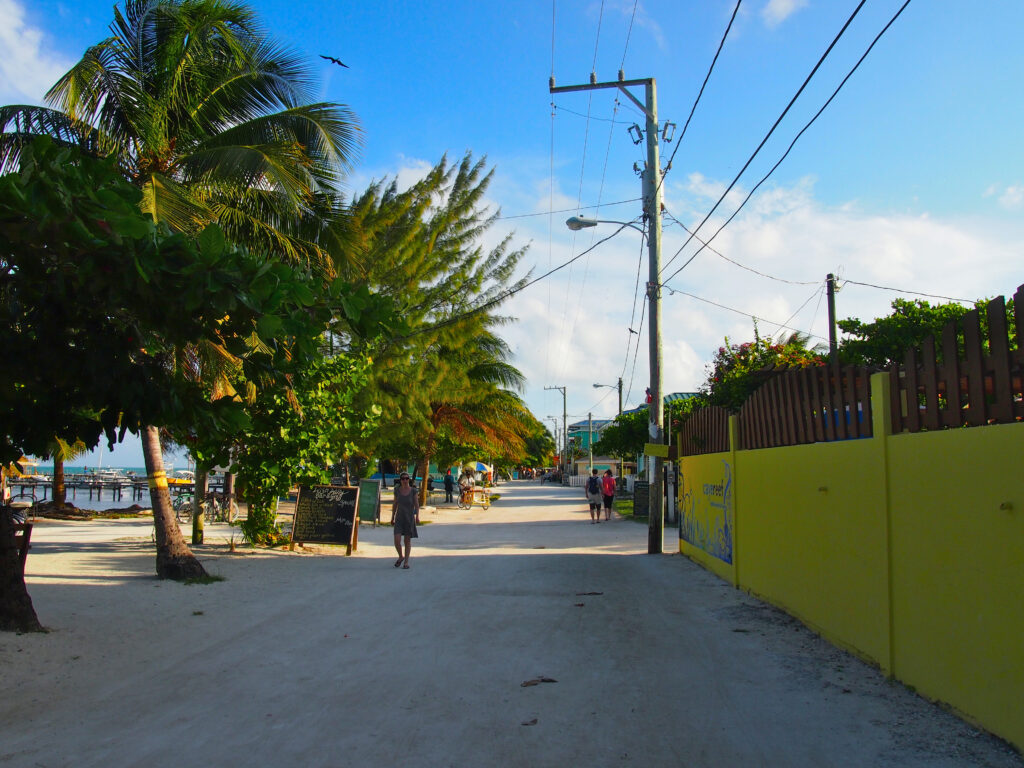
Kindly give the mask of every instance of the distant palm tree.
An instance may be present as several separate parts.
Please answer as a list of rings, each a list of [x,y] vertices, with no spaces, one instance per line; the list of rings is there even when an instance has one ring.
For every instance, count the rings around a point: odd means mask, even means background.
[[[62,509],[66,503],[65,475],[64,468],[65,463],[81,456],[88,452],[88,448],[83,441],[78,440],[71,444],[59,438],[55,438],[50,447],[50,452],[54,465],[54,470],[51,482],[52,488],[52,496],[54,504],[57,509]]]
[[[337,185],[353,159],[358,130],[354,116],[344,105],[312,102],[314,77],[300,56],[274,43],[245,4],[215,0],[126,0],[123,12],[115,6],[111,36],[91,48],[45,95],[51,107],[0,106],[0,173],[16,167],[22,147],[35,135],[44,134],[95,155],[113,158],[127,178],[143,191],[143,211],[177,231],[196,232],[216,221],[232,240],[330,274],[345,258],[337,253],[338,229],[329,225],[338,215]],[[203,573],[177,528],[164,479],[158,429],[147,425],[141,435],[157,529],[157,575],[182,578]]]

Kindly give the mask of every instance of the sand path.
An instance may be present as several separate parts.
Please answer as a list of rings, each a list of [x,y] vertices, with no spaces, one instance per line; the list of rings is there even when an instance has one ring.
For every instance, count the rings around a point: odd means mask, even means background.
[[[214,525],[198,555],[223,582],[196,587],[155,580],[147,520],[79,523],[44,521],[35,530],[28,585],[46,634],[0,636],[0,766],[168,766],[186,764],[266,766],[901,766],[1024,766],[1010,749],[825,643],[788,617],[737,591],[679,555],[646,556],[647,528],[626,520],[590,525],[578,490],[516,482],[501,487],[504,497],[488,511],[439,509],[420,530],[410,570],[395,569],[390,528],[363,526],[357,554],[347,558],[331,547],[308,552],[226,551],[230,528]],[[544,676],[558,682],[521,685]]]

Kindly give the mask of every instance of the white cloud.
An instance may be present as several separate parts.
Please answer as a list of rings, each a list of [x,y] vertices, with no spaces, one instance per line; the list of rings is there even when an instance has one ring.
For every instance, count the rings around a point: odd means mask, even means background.
[[[52,42],[44,31],[28,24],[24,7],[15,0],[0,0],[0,51],[4,52],[0,59],[0,103],[28,103],[41,104],[44,94],[73,64],[54,49]]]
[[[781,324],[814,334],[816,343],[828,338],[824,280],[828,272],[839,274],[842,288],[837,298],[838,318],[857,317],[867,320],[886,315],[896,294],[845,280],[967,299],[1011,293],[1020,282],[1018,253],[1024,237],[1022,224],[993,226],[992,222],[866,212],[854,202],[827,208],[816,201],[810,178],[791,186],[765,189],[712,244],[724,255],[762,273],[798,283],[776,282],[735,266],[706,249],[668,285],[731,309],[720,308],[679,293],[663,295],[663,366],[665,391],[692,391],[704,380],[707,365],[726,335],[736,344],[753,338],[753,315],[763,335],[779,336]],[[504,331],[518,354],[515,363],[528,377],[526,399],[537,416],[561,413],[561,393],[542,390],[545,385],[567,385],[571,420],[594,406],[595,416],[613,416],[616,402],[591,384],[612,382],[623,372],[638,260],[636,241],[627,232],[600,246],[592,253],[584,287],[582,259],[575,264],[571,281],[566,269],[510,300],[506,309],[520,321]],[[626,407],[638,405],[648,381],[648,324],[645,318],[635,370],[631,356],[623,377],[632,389]],[[665,262],[681,247],[687,235],[676,225],[665,227],[663,249]],[[535,247],[525,261],[547,266],[547,228],[535,227]],[[556,230],[552,261],[557,265],[571,255],[569,234]],[[717,197],[725,187],[717,179],[691,178],[692,189]],[[648,261],[641,256],[641,294],[633,327],[638,328]],[[694,251],[691,245],[667,272],[679,266]],[[714,220],[706,226],[708,234],[718,228]],[[576,254],[590,242],[576,244]]]
[[[792,14],[808,5],[808,0],[768,0],[761,13],[763,20],[768,27],[776,27],[788,18]]]
[[[1001,192],[999,198],[999,202],[1005,209],[1019,209],[1024,201],[1024,185],[1011,185]]]

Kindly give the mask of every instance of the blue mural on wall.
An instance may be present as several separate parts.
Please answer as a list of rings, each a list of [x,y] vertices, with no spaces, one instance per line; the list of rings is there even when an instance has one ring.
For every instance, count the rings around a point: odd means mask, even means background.
[[[733,540],[733,499],[731,469],[729,462],[723,460],[723,473],[721,482],[707,482],[697,486],[686,481],[681,501],[682,516],[680,534],[685,541],[728,564],[732,564]]]

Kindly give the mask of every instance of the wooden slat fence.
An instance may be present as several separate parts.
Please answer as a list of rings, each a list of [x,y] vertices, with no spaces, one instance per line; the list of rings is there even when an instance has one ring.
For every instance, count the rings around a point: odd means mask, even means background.
[[[683,425],[679,431],[679,442],[681,455],[696,455],[729,451],[728,428],[729,411],[719,406],[708,406],[696,411]]]
[[[1024,318],[1020,309],[1024,294],[1024,284],[1014,294],[1015,319],[1014,330],[1016,344],[1012,346],[1006,318],[1006,302],[1002,296],[987,303],[985,310],[988,327],[988,340],[984,338],[979,310],[975,309],[965,314],[960,323],[952,321],[944,327],[938,347],[933,337],[928,337],[919,349],[908,349],[903,364],[891,366],[890,372],[892,432],[897,433],[1012,422],[1024,420]]]
[[[852,366],[824,365],[788,371],[771,379],[754,392],[741,408],[738,415],[739,449],[753,449],[870,437],[872,433],[869,370]]]

